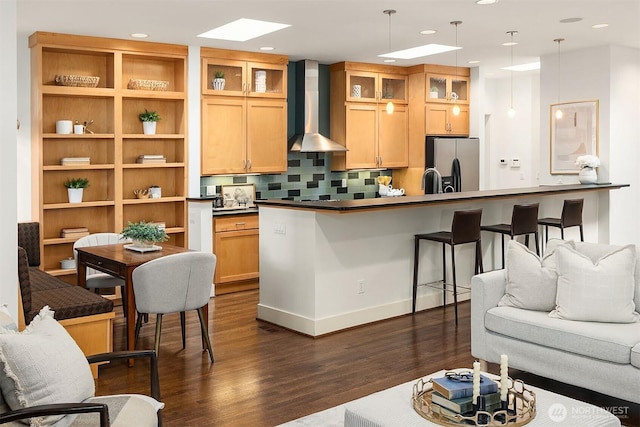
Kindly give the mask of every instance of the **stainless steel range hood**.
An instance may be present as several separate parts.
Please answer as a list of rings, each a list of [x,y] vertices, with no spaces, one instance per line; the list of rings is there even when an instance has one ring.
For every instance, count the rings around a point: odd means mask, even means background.
[[[304,67],[304,100],[303,98],[304,110],[296,105],[296,122],[304,122],[304,134],[297,134],[290,138],[288,143],[290,151],[305,152],[344,152],[349,150],[347,148],[324,136],[319,133],[319,69],[317,61],[310,60],[298,61],[298,67]],[[302,98],[301,93],[297,93],[298,101]],[[302,88],[298,91],[302,92]],[[300,116],[303,112],[304,116]]]

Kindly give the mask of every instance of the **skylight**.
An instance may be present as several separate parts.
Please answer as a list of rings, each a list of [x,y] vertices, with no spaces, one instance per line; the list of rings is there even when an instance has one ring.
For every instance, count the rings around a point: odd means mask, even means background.
[[[380,57],[400,59],[413,59],[426,56],[447,52],[462,48],[452,46],[436,44],[428,44],[422,46],[401,50],[384,54],[378,55]]]
[[[528,71],[540,69],[540,62],[531,62],[533,63],[529,63],[503,67],[500,69],[511,71]]]
[[[291,25],[257,20],[242,18],[198,35],[200,37],[215,39],[235,41],[239,41],[243,42],[249,40],[289,27]]]

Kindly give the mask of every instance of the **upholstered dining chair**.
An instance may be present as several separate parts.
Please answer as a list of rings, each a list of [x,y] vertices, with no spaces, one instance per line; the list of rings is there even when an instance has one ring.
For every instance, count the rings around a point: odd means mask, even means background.
[[[214,358],[208,330],[208,319],[204,317],[203,309],[209,302],[217,256],[211,253],[193,251],[165,256],[148,262],[134,269],[132,277],[136,308],[138,313],[135,337],[139,335],[143,314],[156,314],[155,350],[158,355],[162,322],[162,315],[170,313],[180,313],[183,349],[186,347],[185,330],[185,312],[191,310],[197,310],[200,322],[203,339],[209,353],[210,361],[214,364]]]

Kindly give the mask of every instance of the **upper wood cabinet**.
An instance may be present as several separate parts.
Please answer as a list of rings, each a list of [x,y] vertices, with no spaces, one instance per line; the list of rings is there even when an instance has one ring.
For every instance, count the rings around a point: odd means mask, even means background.
[[[345,97],[347,102],[361,102],[370,103],[391,101],[395,103],[407,104],[408,90],[407,75],[370,72],[355,70],[347,70],[346,73]]]
[[[425,77],[426,81],[425,102],[443,102],[450,103],[469,104],[469,76],[468,67],[460,71],[461,75],[426,72]]]
[[[287,125],[287,66],[288,60],[286,56],[203,48],[201,52],[202,58],[202,129],[201,152],[201,175],[207,175],[240,173],[280,173],[286,171]],[[218,71],[225,74],[224,88],[218,86],[214,89],[213,79]]]
[[[406,167],[408,163],[408,123],[409,117],[407,103],[409,99],[407,69],[402,67],[346,62],[330,65],[331,81],[331,138],[349,149],[346,153],[332,153],[332,169],[337,170],[371,168],[397,168]],[[387,113],[386,106],[388,102],[393,102],[394,113]]]
[[[37,32],[30,36],[32,84],[32,217],[41,223],[41,249],[43,269],[70,282],[75,282],[75,270],[60,269],[60,261],[73,256],[73,244],[77,238],[60,236],[63,228],[87,227],[90,233],[121,231],[128,221],[151,221],[164,222],[172,244],[183,246],[186,242],[187,141],[186,130],[186,80],[187,46]],[[79,177],[88,178],[91,185],[84,191],[82,203],[69,203],[64,180]],[[138,115],[146,109],[157,111],[161,118],[155,135],[144,135]],[[85,134],[56,134],[57,120],[70,120],[79,124],[90,123]],[[163,196],[158,199],[137,199],[133,190],[159,185]],[[138,157],[145,155],[163,155],[164,163],[138,163]],[[141,88],[161,82],[164,90],[145,90]],[[96,77],[98,85],[87,84]],[[59,84],[62,79],[68,79],[68,85]]]
[[[287,71],[288,57],[280,55],[272,55],[244,52],[228,51],[217,49],[203,49],[201,50],[202,60],[202,81],[201,85],[203,95],[226,96],[243,96],[287,99]],[[220,72],[224,77],[224,83],[216,87],[214,80]],[[242,60],[243,54],[248,58],[254,58],[251,60]]]

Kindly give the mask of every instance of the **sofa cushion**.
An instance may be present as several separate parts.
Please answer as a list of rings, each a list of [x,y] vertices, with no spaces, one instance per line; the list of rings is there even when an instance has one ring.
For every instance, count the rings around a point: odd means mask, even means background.
[[[606,254],[616,249],[618,249],[622,246],[609,245],[586,242],[576,242],[576,249],[580,252],[586,255],[594,262],[595,262]],[[635,282],[634,299],[634,303],[637,311],[640,312],[640,251],[636,250]]]
[[[506,289],[505,294],[499,302],[498,306],[508,306],[532,310],[551,311],[555,306],[557,277],[555,257],[555,251],[558,246],[565,245],[574,245],[572,241],[567,242],[553,238],[547,245],[547,250],[542,258],[520,243],[514,240],[508,242],[506,258]]]
[[[164,407],[164,403],[159,402],[152,398],[144,395],[128,394],[123,394],[119,395],[98,396],[87,399],[84,403],[99,403],[108,405],[110,422],[112,427],[124,427],[128,426],[145,427],[153,427],[157,426],[157,412]],[[92,427],[96,426],[97,415],[93,414],[83,414],[76,417],[69,425],[71,427]]]
[[[635,312],[635,305],[633,301],[635,283],[634,274],[636,257],[635,246],[628,245],[607,254],[594,263],[589,257],[573,249],[563,246],[558,247],[556,251],[556,258],[558,277],[556,307],[548,316],[574,320],[619,323],[636,322],[640,320],[640,315]]]
[[[516,339],[585,356],[616,363],[629,364],[631,360],[631,349],[640,342],[640,324],[636,323],[618,324],[613,325],[609,323],[587,322],[550,318],[546,312],[525,310],[511,307],[494,307],[485,314],[485,326],[490,331]]]
[[[634,346],[631,351],[631,364],[637,368],[640,368],[640,342]]]
[[[83,353],[68,333],[54,318],[51,310],[46,306],[21,333],[4,330],[0,332],[0,387],[8,405],[14,410],[37,405],[70,402],[80,402],[94,395],[95,387],[90,367]],[[42,425],[51,424],[63,416],[52,416],[43,418],[32,419],[32,425]]]
[[[14,319],[8,309],[6,304],[0,304],[0,328],[12,331],[17,331],[18,329]]]

